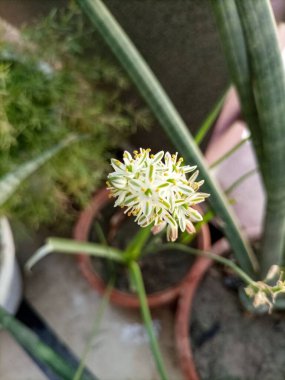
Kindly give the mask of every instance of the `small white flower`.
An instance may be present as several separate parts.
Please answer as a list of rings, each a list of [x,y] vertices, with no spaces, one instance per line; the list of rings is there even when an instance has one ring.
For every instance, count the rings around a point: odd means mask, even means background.
[[[110,161],[114,171],[108,175],[108,180],[107,184],[112,196],[116,198],[115,206],[126,207],[125,213],[135,216],[135,221],[143,228],[153,223],[153,233],[157,233],[167,227],[167,239],[174,242],[178,236],[178,227],[183,231],[190,233],[195,233],[195,228],[193,222],[201,221],[202,217],[198,211],[192,206],[205,200],[210,195],[198,191],[203,181],[195,182],[199,172],[195,170],[197,166],[182,166],[183,158],[178,158],[178,154],[172,155],[168,152],[161,151],[154,155],[150,154],[150,149],[142,149],[141,147],[140,152],[134,151],[134,156],[125,150],[123,157],[123,162],[113,159]],[[194,172],[191,177],[187,180],[186,173]]]

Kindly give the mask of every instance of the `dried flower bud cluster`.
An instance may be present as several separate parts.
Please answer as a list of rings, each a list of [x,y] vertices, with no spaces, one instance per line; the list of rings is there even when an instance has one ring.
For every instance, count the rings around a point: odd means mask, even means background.
[[[168,152],[161,151],[154,155],[150,154],[150,149],[140,149],[140,152],[134,151],[132,156],[129,152],[125,151],[123,157],[123,162],[115,159],[110,160],[114,171],[108,175],[108,180],[107,185],[111,195],[117,198],[115,206],[126,207],[125,213],[135,216],[135,221],[143,228],[153,223],[153,233],[157,233],[167,227],[167,239],[174,242],[178,236],[178,227],[183,231],[190,233],[195,233],[195,228],[193,222],[201,221],[202,217],[198,211],[192,206],[202,202],[210,195],[198,191],[204,181],[195,182],[199,173],[196,169],[196,166],[182,166],[183,159],[178,157],[177,153],[172,155]],[[193,173],[189,179],[185,176],[193,171]]]
[[[257,281],[254,285],[250,285],[245,288],[245,292],[249,297],[253,298],[253,306],[257,308],[264,306],[267,306],[270,313],[271,313],[277,296],[282,293],[285,293],[285,274],[283,270],[281,270],[279,266],[273,265],[270,269],[264,281]],[[273,284],[269,284],[273,282]]]

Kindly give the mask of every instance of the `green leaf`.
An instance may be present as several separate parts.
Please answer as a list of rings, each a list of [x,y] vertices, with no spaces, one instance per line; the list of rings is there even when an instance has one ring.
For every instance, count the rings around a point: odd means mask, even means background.
[[[225,153],[225,154],[220,157],[210,165],[211,170],[212,169],[219,165],[233,154],[243,146],[246,142],[250,140],[250,137],[246,137],[239,142],[232,148]]]
[[[252,273],[256,264],[255,258],[251,249],[239,230],[237,221],[229,207],[226,199],[215,180],[210,174],[205,162],[200,151],[182,119],[177,112],[169,98],[148,66],[136,49],[130,40],[108,10],[100,0],[76,0],[96,27],[128,73],[134,82],[151,109],[168,135],[172,140],[177,149],[185,159],[187,163],[194,163],[198,165],[201,175],[205,181],[205,190],[212,195],[209,200],[214,210],[223,220],[224,231],[231,243],[236,256],[242,266],[248,273]]]
[[[246,43],[238,11],[236,5],[235,0],[219,1],[215,0],[211,0],[217,25],[225,55],[233,83],[237,89],[242,109],[243,115],[251,131],[254,145],[257,156],[261,161],[263,154],[263,146],[262,136],[259,127],[259,121],[252,86],[252,81],[250,64],[248,59]],[[260,169],[263,174],[263,168],[261,165]]]
[[[203,122],[198,131],[195,137],[195,142],[199,145],[200,145],[208,131],[212,127],[220,112],[224,103],[225,98],[226,96],[226,92],[217,103],[216,103],[211,111]]]
[[[263,141],[263,150],[262,163],[264,183],[266,189],[267,199],[264,228],[261,252],[261,275],[263,278],[273,264],[282,265],[284,261],[285,247],[285,177],[284,173],[285,151],[285,130],[284,126],[285,104],[285,78],[284,67],[278,42],[275,23],[270,3],[266,0],[249,0],[245,1],[236,1],[237,6],[246,39],[252,74],[252,85],[259,118],[259,126]]]
[[[62,141],[58,144],[47,150],[37,157],[31,160],[24,163],[16,168],[15,171],[9,173],[0,179],[0,206],[4,204],[13,194],[24,180],[26,179],[37,170],[45,163],[63,149],[79,139],[80,137],[75,135],[71,135]]]
[[[15,318],[10,315],[0,306],[0,326],[9,332],[19,344],[27,350],[31,354],[41,363],[49,367],[50,370],[58,377],[62,380],[71,380],[77,370],[72,367],[60,356],[53,351],[49,346],[45,344],[29,329],[21,323]],[[94,376],[86,374],[82,374],[81,380],[97,380]]]
[[[36,251],[32,257],[28,260],[25,266],[26,270],[30,270],[37,262],[46,256],[50,253],[54,252],[70,254],[86,254],[92,256],[104,258],[120,262],[124,262],[123,254],[120,250],[99,244],[84,242],[77,241],[69,239],[57,238],[49,238],[46,244]]]
[[[272,264],[280,265],[284,264],[285,244],[284,238],[285,224],[285,177],[284,173],[285,149],[284,117],[285,113],[285,74],[277,38],[273,13],[267,0],[236,0],[218,1],[212,0],[213,7],[215,12],[232,79],[238,91],[244,116],[250,129],[259,164],[260,171],[263,179],[267,197],[263,239],[261,250],[261,279],[265,276]]]

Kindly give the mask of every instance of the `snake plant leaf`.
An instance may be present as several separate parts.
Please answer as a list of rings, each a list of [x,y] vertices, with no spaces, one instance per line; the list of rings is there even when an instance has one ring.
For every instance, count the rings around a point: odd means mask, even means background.
[[[0,206],[4,204],[12,195],[17,189],[23,181],[36,171],[40,167],[64,148],[68,146],[72,143],[78,140],[80,137],[76,135],[70,135],[59,143],[50,148],[35,158],[28,161],[19,166],[13,171],[8,173],[0,179]]]
[[[285,241],[285,177],[284,173],[285,151],[285,126],[284,122],[285,108],[285,74],[276,32],[275,22],[270,4],[267,0],[236,1],[237,6],[247,43],[248,53],[250,60],[253,79],[252,83],[255,100],[259,118],[259,126],[263,141],[262,167],[264,172],[264,182],[267,198],[263,238],[261,252],[261,275],[265,276],[271,266],[275,264],[284,265]]]
[[[211,0],[211,2],[216,20],[217,25],[228,66],[232,81],[236,88],[238,93],[243,115],[250,129],[256,154],[258,158],[260,166],[260,170],[262,174],[264,172],[262,163],[263,151],[263,142],[261,132],[259,128],[259,121],[252,86],[252,80],[249,60],[247,53],[246,43],[241,22],[235,0],[219,1],[215,0]]]
[[[285,177],[284,173],[285,151],[285,133],[284,126],[285,104],[285,75],[277,39],[275,23],[270,5],[267,0],[234,0],[220,1],[212,0],[213,7],[232,79],[238,91],[244,116],[249,126],[266,192],[267,198],[263,238],[261,252],[261,277],[264,277],[272,264],[282,265],[285,263],[284,259],[285,203]]]
[[[133,81],[165,131],[172,140],[177,149],[187,162],[194,163],[198,165],[201,175],[205,180],[205,190],[212,195],[209,200],[216,214],[220,216],[223,221],[223,225],[225,233],[230,241],[233,249],[238,260],[243,269],[249,273],[253,273],[256,268],[257,262],[249,245],[238,228],[238,224],[227,203],[226,199],[215,180],[210,174],[206,164],[198,147],[183,121],[174,107],[171,101],[154,75],[146,63],[130,40],[108,10],[100,0],[77,0],[78,3],[92,22],[123,66]]]
[[[28,271],[39,261],[49,254],[53,252],[72,254],[76,255],[81,252],[91,256],[99,257],[108,259],[113,260],[119,262],[124,262],[123,252],[115,248],[94,243],[85,242],[77,241],[71,239],[57,238],[48,238],[46,244],[37,250],[33,255],[27,262],[25,266],[26,270]]]
[[[0,326],[9,332],[19,344],[26,349],[29,354],[30,354],[41,363],[48,367],[58,379],[65,380],[72,380],[76,372],[76,369],[70,365],[47,345],[40,340],[40,338],[29,329],[8,313],[0,306]],[[80,380],[96,380],[95,377],[87,373],[83,373]]]

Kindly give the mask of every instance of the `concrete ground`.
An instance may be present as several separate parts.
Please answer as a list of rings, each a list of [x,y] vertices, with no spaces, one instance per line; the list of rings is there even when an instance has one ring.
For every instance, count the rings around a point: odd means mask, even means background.
[[[90,335],[96,314],[100,304],[101,298],[88,284],[81,274],[73,257],[53,254],[41,261],[34,269],[32,274],[25,278],[25,297],[77,356],[81,356]],[[122,309],[109,304],[106,310],[98,333],[93,342],[92,347],[87,359],[87,365],[100,380],[155,380],[159,379],[150,351],[145,330],[142,324],[139,312]],[[0,334],[0,380],[41,380],[45,378],[31,360],[3,330]],[[153,312],[154,323],[168,371],[170,380],[181,380],[181,375],[178,367],[174,344],[173,329],[173,310],[169,308],[164,308]],[[19,260],[22,264],[41,241],[27,236],[24,243],[18,244],[18,252]]]

